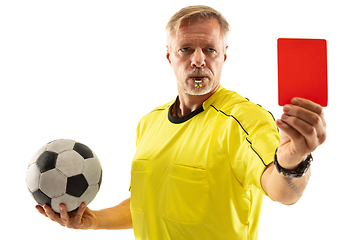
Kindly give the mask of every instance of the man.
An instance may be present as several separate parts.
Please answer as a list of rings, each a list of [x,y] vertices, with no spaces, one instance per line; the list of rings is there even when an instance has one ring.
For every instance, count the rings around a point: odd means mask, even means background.
[[[171,18],[167,26],[168,37],[167,58],[174,71],[177,80],[178,96],[175,100],[157,108],[141,119],[137,131],[137,148],[131,170],[131,197],[115,207],[98,211],[91,211],[83,202],[76,214],[69,218],[64,205],[60,205],[60,215],[55,214],[49,206],[36,206],[39,212],[62,225],[70,228],[89,229],[121,229],[134,227],[135,239],[257,239],[258,225],[263,195],[267,195],[273,200],[289,205],[298,202],[307,184],[310,174],[311,153],[326,140],[326,124],[321,106],[305,99],[294,98],[292,104],[284,106],[284,113],[281,118],[275,122],[271,114],[234,92],[227,90],[220,85],[221,72],[226,59],[228,24],[223,16],[214,9],[204,6],[193,6],[182,9]],[[277,127],[281,130],[280,136]]]

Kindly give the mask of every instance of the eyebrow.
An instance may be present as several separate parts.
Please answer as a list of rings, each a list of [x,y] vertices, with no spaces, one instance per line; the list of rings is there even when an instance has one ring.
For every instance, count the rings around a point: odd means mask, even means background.
[[[208,42],[203,45],[205,48],[212,48],[216,49],[216,45],[212,43]],[[182,43],[178,44],[179,49],[180,48],[189,47],[193,44],[186,42],[184,43]]]

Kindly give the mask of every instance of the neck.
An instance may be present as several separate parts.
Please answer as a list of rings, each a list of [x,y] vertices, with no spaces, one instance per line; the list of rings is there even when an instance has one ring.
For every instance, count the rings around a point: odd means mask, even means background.
[[[215,93],[218,88],[217,86],[214,90],[207,94],[203,95],[190,95],[179,91],[179,101],[176,105],[176,110],[179,117],[184,116],[190,113],[200,107],[203,103],[206,100],[214,93]]]

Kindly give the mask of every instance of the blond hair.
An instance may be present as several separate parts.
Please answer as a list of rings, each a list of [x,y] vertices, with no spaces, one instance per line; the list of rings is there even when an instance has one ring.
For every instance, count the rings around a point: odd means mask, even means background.
[[[170,19],[166,27],[168,46],[171,38],[179,28],[181,24],[184,20],[190,20],[201,21],[213,18],[217,20],[221,28],[222,33],[224,40],[224,49],[227,45],[227,40],[228,34],[230,30],[230,25],[222,14],[216,10],[210,7],[202,5],[194,5],[196,6],[191,6],[183,8],[173,15]]]

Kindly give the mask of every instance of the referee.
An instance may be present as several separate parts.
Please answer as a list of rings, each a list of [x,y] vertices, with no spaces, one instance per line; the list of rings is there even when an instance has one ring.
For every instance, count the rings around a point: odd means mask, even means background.
[[[288,205],[294,204],[300,199],[310,177],[311,153],[326,140],[326,126],[323,110],[320,106],[306,99],[293,98],[291,104],[284,106],[282,118],[275,121],[270,113],[236,93],[225,89],[220,83],[222,68],[227,58],[227,36],[230,28],[228,22],[218,11],[206,6],[190,6],[182,9],[171,18],[166,27],[168,36],[167,59],[174,71],[177,80],[178,96],[170,102],[156,108],[141,119],[138,125],[136,142],[137,146],[131,169],[131,197],[114,207],[93,212],[83,203],[77,212],[68,216],[65,205],[60,205],[60,214],[55,214],[49,206],[36,206],[39,212],[66,227],[80,229],[119,229],[134,228],[135,239],[144,240],[241,239],[252,240],[257,239],[260,213],[264,194],[275,201]]]

